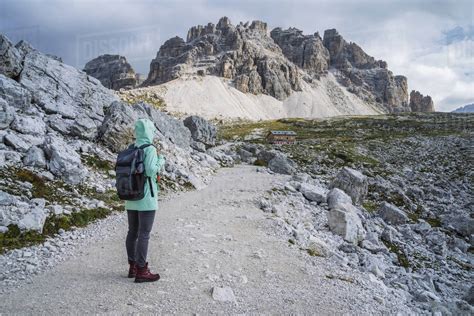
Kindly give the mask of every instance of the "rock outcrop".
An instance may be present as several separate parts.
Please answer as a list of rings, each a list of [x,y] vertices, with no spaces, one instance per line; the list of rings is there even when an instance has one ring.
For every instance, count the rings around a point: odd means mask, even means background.
[[[110,200],[114,183],[112,169],[116,152],[133,142],[133,126],[137,118],[148,118],[154,122],[158,130],[155,145],[168,158],[162,176],[168,181],[164,188],[176,190],[183,186],[200,188],[206,185],[210,174],[220,165],[210,154],[193,150],[191,132],[180,119],[175,118],[146,103],[127,104],[119,101],[114,91],[106,88],[96,79],[64,63],[59,59],[39,52],[25,42],[20,42],[14,46],[6,37],[0,35],[0,106],[2,110],[0,124],[0,232],[8,232],[10,224],[20,230],[35,230],[40,234],[47,218],[52,215],[70,214],[88,209],[111,209]],[[214,154],[231,161],[227,155],[216,149]],[[210,148],[214,143],[212,135],[208,135],[207,143]],[[203,120],[200,125],[210,124]]]
[[[230,79],[234,82],[236,88],[243,92],[257,94],[264,93],[281,100],[289,96],[293,92],[301,89],[298,67],[289,61],[281,54],[281,50],[267,33],[267,24],[260,21],[254,21],[250,24],[232,25],[229,19],[225,17],[220,19],[217,25],[210,23],[206,26],[198,26],[190,28],[186,41],[179,37],[175,37],[167,41],[161,46],[156,58],[151,61],[149,74],[143,85],[153,85],[163,83],[177,78],[187,73],[211,74]]]
[[[423,96],[420,92],[413,90],[412,90],[410,94],[410,103],[409,105],[412,112],[433,112],[435,111],[434,106],[434,104],[431,97],[427,95],[428,96]]]
[[[337,75],[338,79],[350,92],[354,93],[367,102],[376,104],[380,106],[387,112],[405,112],[410,111],[408,104],[408,93],[407,78],[403,76],[395,76],[387,68],[387,62],[380,60],[376,60],[364,52],[361,47],[354,43],[348,43],[343,38],[335,29],[325,30],[323,43],[329,52],[331,66],[338,70]]]
[[[362,204],[363,200],[367,194],[368,190],[368,182],[367,177],[360,172],[356,170],[352,169],[348,167],[343,167],[331,184],[329,188],[337,188],[342,190],[351,197],[354,204]]]
[[[104,86],[110,89],[116,90],[125,89],[133,89],[137,84],[137,79],[135,71],[127,61],[125,57],[118,55],[112,55],[106,54],[98,57],[87,62],[83,70],[85,72],[89,75],[99,80],[102,84]]]
[[[4,74],[9,77],[17,77],[21,71],[22,66],[21,65],[21,57],[19,52],[13,45],[6,36],[0,34],[0,73]]]
[[[297,66],[311,74],[315,75],[326,74],[329,69],[330,57],[329,52],[324,45],[319,33],[315,33],[314,35],[303,35],[301,30],[294,28],[290,28],[286,30],[282,30],[281,28],[275,28],[270,33],[272,38],[280,47],[284,55]]]
[[[198,116],[188,116],[183,122],[186,127],[190,130],[193,141],[191,145],[194,149],[204,152],[208,148],[215,145],[216,140],[217,136],[217,128],[212,124],[203,118]]]
[[[208,74],[230,79],[235,88],[245,93],[270,95],[280,100],[285,100],[296,91],[302,91],[304,86],[303,79],[308,85],[318,86],[318,81],[330,72],[335,76],[340,84],[364,102],[387,113],[412,111],[408,98],[407,77],[394,75],[387,67],[387,62],[370,57],[359,45],[346,41],[335,29],[325,30],[323,39],[317,32],[312,35],[304,35],[302,31],[295,28],[283,29],[277,27],[268,34],[266,22],[257,21],[233,26],[228,18],[224,17],[216,24],[198,25],[189,29],[186,40],[179,37],[171,38],[164,43],[151,63],[147,80],[142,84],[146,86],[161,84],[185,76],[193,75],[202,76]]]

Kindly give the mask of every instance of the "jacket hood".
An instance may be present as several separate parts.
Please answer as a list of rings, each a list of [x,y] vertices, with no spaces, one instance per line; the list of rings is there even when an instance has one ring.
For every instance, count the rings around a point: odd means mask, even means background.
[[[147,119],[140,119],[136,121],[135,126],[135,136],[136,140],[135,143],[139,146],[145,144],[152,144],[156,130],[157,130],[154,124],[151,120]]]

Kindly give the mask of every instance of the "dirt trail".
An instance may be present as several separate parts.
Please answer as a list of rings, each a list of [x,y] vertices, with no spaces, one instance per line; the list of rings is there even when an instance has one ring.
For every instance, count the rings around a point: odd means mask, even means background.
[[[0,314],[38,314],[131,313],[142,312],[186,314],[289,313],[322,314],[369,314],[392,313],[403,308],[390,300],[390,292],[385,298],[380,284],[369,281],[367,275],[342,270],[330,259],[311,257],[276,234],[275,221],[256,207],[255,200],[285,176],[257,172],[254,166],[239,166],[219,170],[211,184],[203,190],[169,195],[160,205],[150,242],[149,261],[153,271],[161,272],[162,280],[147,284],[136,284],[126,277],[127,267],[124,244],[126,229],[125,214],[117,215],[122,218],[114,233],[46,272],[34,278],[32,284],[26,284],[14,292],[0,296]],[[212,299],[211,290],[215,286],[231,286],[237,302],[219,302]]]

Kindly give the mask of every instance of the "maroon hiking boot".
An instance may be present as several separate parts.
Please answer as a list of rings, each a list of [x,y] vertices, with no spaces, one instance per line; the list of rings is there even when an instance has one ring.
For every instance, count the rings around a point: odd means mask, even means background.
[[[136,276],[137,270],[137,266],[135,262],[133,261],[129,261],[129,267],[128,278],[134,278]]]
[[[160,279],[160,275],[151,273],[149,269],[148,268],[148,262],[146,262],[144,267],[142,268],[138,266],[137,267],[137,271],[135,279],[135,283],[149,282],[153,282],[158,280]]]

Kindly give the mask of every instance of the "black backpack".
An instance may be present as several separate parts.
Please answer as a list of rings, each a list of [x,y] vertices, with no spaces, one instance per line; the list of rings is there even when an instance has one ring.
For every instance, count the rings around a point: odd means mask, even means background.
[[[119,152],[115,166],[116,176],[116,187],[118,196],[122,200],[129,200],[134,201],[143,199],[146,182],[148,181],[150,188],[151,196],[154,197],[153,189],[151,181],[151,178],[146,176],[144,162],[145,156],[144,149],[149,146],[154,146],[151,144],[145,144],[139,147],[132,144],[126,150]]]

